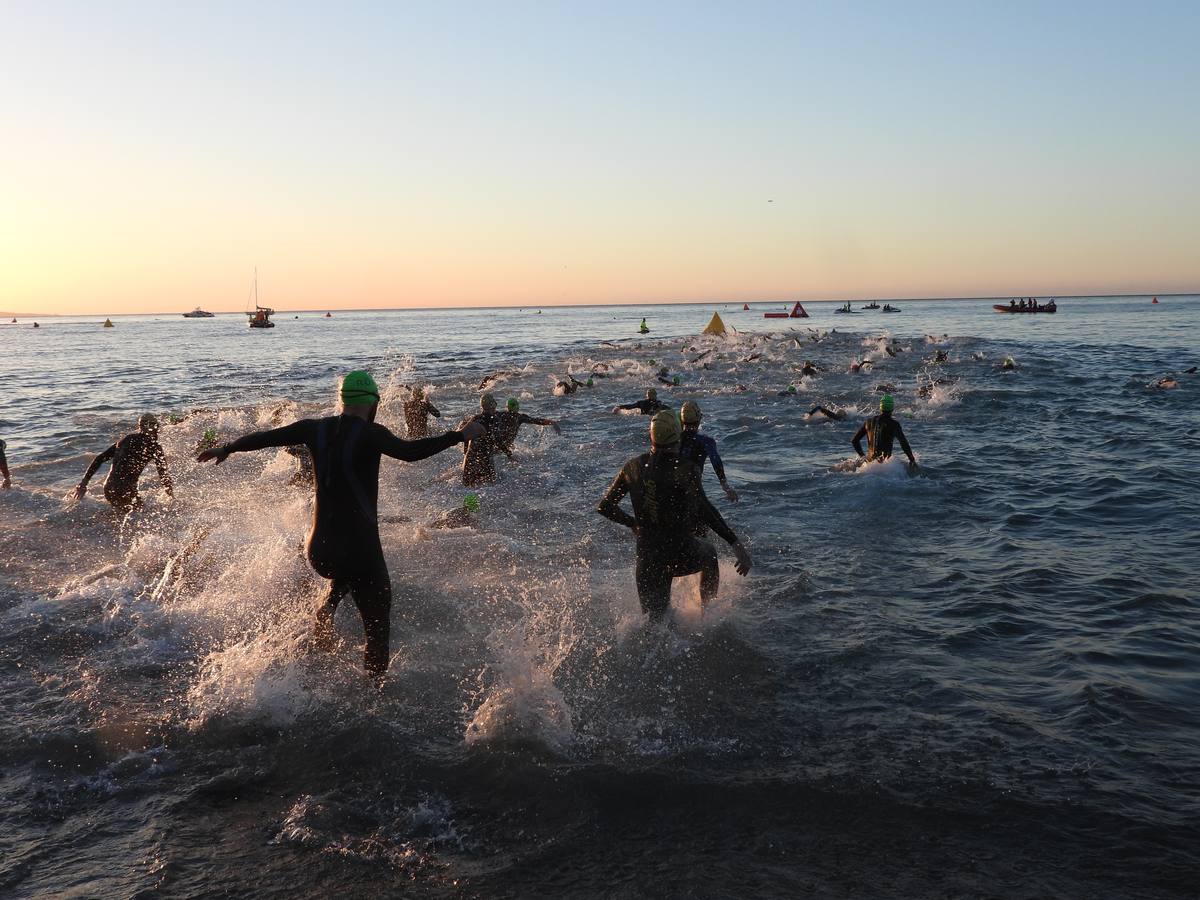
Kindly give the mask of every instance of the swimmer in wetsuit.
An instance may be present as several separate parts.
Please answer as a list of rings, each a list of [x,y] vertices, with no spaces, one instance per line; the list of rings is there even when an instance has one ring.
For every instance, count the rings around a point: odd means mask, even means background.
[[[818,413],[822,414],[828,419],[837,421],[844,420],[846,416],[845,412],[841,410],[832,410],[822,405],[815,406],[806,414],[806,418],[810,418]]]
[[[418,439],[428,436],[428,417],[441,418],[441,412],[428,400],[428,387],[421,385],[417,385],[412,388],[410,399],[403,404],[403,410],[409,439]]]
[[[669,605],[672,579],[701,572],[701,599],[706,604],[716,596],[719,586],[719,564],[714,546],[693,534],[699,525],[707,525],[734,548],[737,571],[744,576],[751,570],[751,555],[705,496],[694,464],[678,455],[681,433],[679,419],[668,410],[657,413],[650,424],[651,452],[628,460],[596,508],[600,514],[633,530],[636,538],[636,582],[642,610],[655,620],[663,617]],[[633,515],[626,513],[619,505],[627,493],[631,496]]]
[[[11,478],[5,453],[6,447],[6,442],[0,439],[0,474],[4,478],[0,484],[0,489],[7,490],[11,488]]]
[[[890,458],[892,454],[894,440],[898,439],[902,449],[908,458],[911,467],[916,469],[917,463],[900,425],[892,416],[894,401],[890,394],[885,394],[880,400],[880,414],[866,420],[853,437],[851,442],[858,456],[870,461],[884,460]],[[868,442],[868,449],[865,454],[860,443],[864,436]]]
[[[333,640],[332,622],[339,602],[350,592],[362,618],[366,639],[364,662],[367,672],[378,679],[386,671],[390,657],[390,629],[391,583],[379,536],[377,510],[379,465],[382,455],[409,462],[424,459],[480,434],[478,425],[417,441],[402,440],[374,421],[379,401],[379,389],[368,372],[355,371],[345,375],[339,391],[344,410],[338,416],[298,421],[280,428],[248,434],[228,444],[202,452],[197,460],[221,463],[232,453],[298,445],[306,447],[313,461],[316,484],[313,518],[307,545],[307,557],[316,574],[331,581],[328,594],[317,614],[316,640],[327,647]]]
[[[739,498],[735,490],[728,484],[722,460],[717,450],[716,441],[711,436],[698,433],[703,416],[699,405],[693,401],[683,403],[680,414],[682,432],[679,455],[694,464],[698,475],[702,476],[705,460],[711,460],[713,469],[728,499],[733,502],[738,502]]]
[[[158,439],[159,423],[153,415],[145,414],[139,420],[139,431],[128,434],[94,458],[74,492],[74,499],[80,499],[86,494],[88,482],[103,463],[111,459],[111,468],[104,486],[104,494],[109,503],[122,514],[127,514],[142,505],[138,490],[138,482],[143,471],[151,462],[155,464],[162,484],[169,496],[173,498],[173,485],[167,469],[164,450]]]
[[[497,440],[510,451],[517,437],[521,424],[529,424],[552,427],[556,434],[561,434],[561,426],[554,420],[533,417],[520,412],[520,404],[518,398],[508,398],[506,411],[498,415]]]
[[[471,487],[496,481],[497,473],[492,458],[495,453],[502,452],[511,457],[512,453],[511,448],[501,438],[503,423],[496,411],[496,402],[492,393],[484,393],[480,399],[481,413],[464,420],[463,426],[473,423],[479,426],[479,434],[465,443],[462,473],[464,486]]]
[[[668,409],[667,405],[658,400],[656,389],[651,388],[646,390],[646,396],[644,400],[617,406],[613,408],[613,412],[637,410],[642,414],[653,414]]]

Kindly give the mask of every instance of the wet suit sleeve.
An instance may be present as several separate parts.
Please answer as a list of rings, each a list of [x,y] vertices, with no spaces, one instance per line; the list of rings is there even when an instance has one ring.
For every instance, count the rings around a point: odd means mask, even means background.
[[[645,401],[640,401],[632,403],[615,406],[615,408],[619,410],[625,410],[642,409],[642,403]]]
[[[151,457],[155,463],[160,480],[163,486],[169,495],[173,496],[173,484],[168,471],[166,463],[165,452],[160,442],[155,440],[151,449]]]
[[[914,456],[903,432],[902,428],[898,422],[894,422],[895,437],[899,440],[902,449],[911,463],[915,465],[916,461]]]
[[[85,487],[98,469],[103,463],[110,460],[114,457],[116,450],[116,444],[114,444],[93,459],[80,482],[80,486]]]
[[[710,529],[731,545],[735,544],[739,541],[736,535],[708,499],[698,481],[690,482],[692,490],[696,490],[700,518]]]
[[[531,424],[541,426],[548,426],[552,424],[552,420],[533,417],[523,414],[519,414],[519,422],[526,424]]]
[[[0,475],[6,481],[10,479],[10,475],[5,454],[6,444],[4,441],[0,440]]]
[[[629,483],[623,468],[608,489],[597,508],[597,512],[613,521],[630,528],[636,528],[638,524],[637,519],[620,508],[620,503],[629,491]]]
[[[857,455],[861,457],[865,455],[860,443],[867,436],[867,428],[866,423],[863,423],[853,437],[851,442],[856,451]]]
[[[725,472],[722,460],[718,452],[715,440],[710,437],[706,437],[705,446],[714,471],[720,483],[724,484],[726,480]]]
[[[380,453],[399,460],[411,462],[428,458],[464,441],[459,431],[447,432],[437,436],[415,440],[405,440],[397,437],[383,426],[377,424],[372,426],[369,432],[371,440]]]
[[[427,413],[432,416],[437,418],[441,418],[441,414],[439,410],[430,402],[426,401],[425,405]]]
[[[280,428],[250,433],[227,444],[226,448],[229,453],[250,452],[272,447],[280,447],[302,444],[309,445],[315,430],[315,422],[311,420],[301,420]]]

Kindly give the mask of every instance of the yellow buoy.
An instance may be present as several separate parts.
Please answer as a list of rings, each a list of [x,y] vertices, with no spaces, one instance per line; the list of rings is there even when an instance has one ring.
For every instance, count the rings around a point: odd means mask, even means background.
[[[723,335],[727,332],[719,313],[714,313],[712,318],[702,333],[712,335]]]
[[[107,317],[103,324],[103,327],[108,328],[114,327],[114,326],[110,319]]]

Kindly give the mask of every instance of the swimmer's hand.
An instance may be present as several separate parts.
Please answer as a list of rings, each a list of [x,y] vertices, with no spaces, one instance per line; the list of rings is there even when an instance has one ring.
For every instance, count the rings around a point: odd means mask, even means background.
[[[736,558],[735,567],[738,573],[743,576],[747,576],[752,567],[752,560],[749,552],[739,540],[732,547]]]
[[[732,502],[739,502],[739,496],[735,490],[726,482],[721,482],[721,485],[728,499]]]
[[[484,426],[478,422],[471,421],[465,424],[459,432],[464,443],[476,440],[482,437],[485,432]]]
[[[197,457],[197,462],[203,462],[214,461],[219,465],[226,460],[231,453],[227,445],[223,445],[202,451]]]
[[[77,501],[82,499],[85,496],[87,489],[86,485],[80,483],[74,490],[71,495],[70,499]]]
[[[0,485],[0,489],[7,490],[11,488],[11,480],[9,477],[5,477]]]

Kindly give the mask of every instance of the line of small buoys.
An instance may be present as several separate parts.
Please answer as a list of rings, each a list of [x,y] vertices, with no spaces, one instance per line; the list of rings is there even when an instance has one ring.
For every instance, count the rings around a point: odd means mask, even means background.
[[[110,318],[106,318],[104,322],[102,327],[106,328],[110,328],[115,327],[112,322]]]

